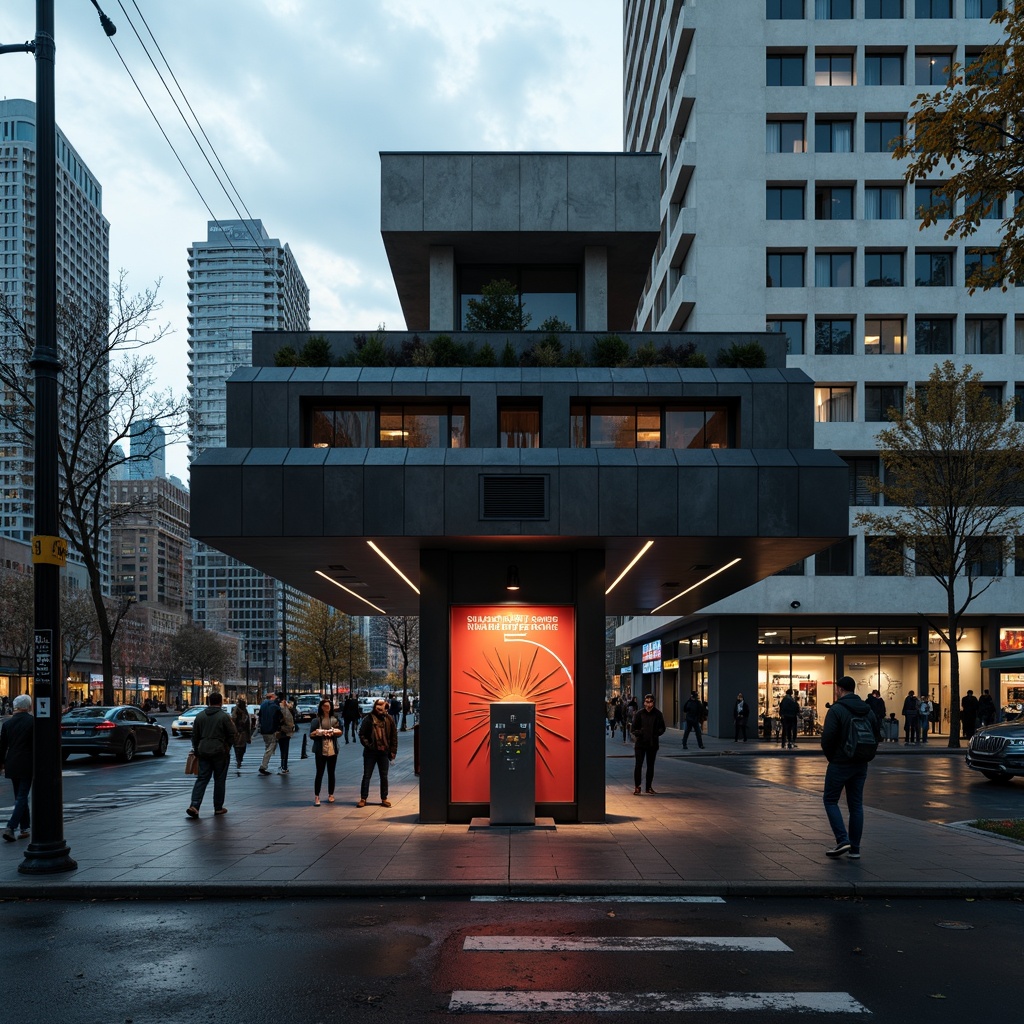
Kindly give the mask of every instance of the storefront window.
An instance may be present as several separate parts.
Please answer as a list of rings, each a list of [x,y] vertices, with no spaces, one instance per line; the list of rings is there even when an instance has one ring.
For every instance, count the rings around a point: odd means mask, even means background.
[[[801,710],[798,734],[813,735],[820,732],[826,704],[834,699],[835,659],[830,655],[793,652],[759,656],[758,705],[759,726],[763,726],[764,716],[772,718],[773,736],[779,730],[778,711],[779,703],[788,690],[792,689]]]

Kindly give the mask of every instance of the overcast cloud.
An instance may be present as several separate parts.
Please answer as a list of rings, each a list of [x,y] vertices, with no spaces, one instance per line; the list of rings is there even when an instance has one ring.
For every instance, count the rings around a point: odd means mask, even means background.
[[[165,92],[132,30],[129,17],[157,58],[143,15],[252,217],[261,219],[270,235],[290,244],[310,289],[313,329],[401,329],[404,323],[379,234],[379,150],[621,150],[621,1],[615,0],[104,0],[101,4],[119,29],[114,40],[217,219],[236,216]],[[187,384],[186,280],[188,244],[205,238],[209,214],[157,128],[100,25],[90,0],[56,0],[57,122],[103,186],[103,210],[111,225],[111,270],[126,269],[134,291],[161,280],[162,315],[175,332],[156,350],[162,382],[183,393]],[[0,55],[0,97],[35,99],[34,61],[28,54]],[[0,10],[0,43],[22,42],[34,37],[34,0],[3,0]],[[188,480],[184,449],[178,445],[168,453],[168,470]]]

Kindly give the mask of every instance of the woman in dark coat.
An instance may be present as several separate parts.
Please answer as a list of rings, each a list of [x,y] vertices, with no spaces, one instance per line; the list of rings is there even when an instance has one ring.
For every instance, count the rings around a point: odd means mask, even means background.
[[[314,785],[314,806],[320,806],[320,794],[324,774],[326,770],[328,786],[328,803],[334,803],[335,774],[338,752],[338,739],[343,733],[341,724],[335,715],[332,701],[326,698],[320,701],[316,715],[312,721],[310,734],[315,761],[316,771]]]
[[[236,737],[234,743],[234,752],[236,763],[236,775],[241,775],[242,763],[246,747],[251,742],[252,732],[252,718],[245,699],[239,697],[232,711],[231,716],[236,732]]]

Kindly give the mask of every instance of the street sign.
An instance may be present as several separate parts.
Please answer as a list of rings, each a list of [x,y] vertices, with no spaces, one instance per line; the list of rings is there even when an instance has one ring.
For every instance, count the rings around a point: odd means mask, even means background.
[[[61,537],[42,535],[37,535],[32,537],[32,558],[33,564],[50,564],[62,567],[66,565],[67,549],[67,541]]]

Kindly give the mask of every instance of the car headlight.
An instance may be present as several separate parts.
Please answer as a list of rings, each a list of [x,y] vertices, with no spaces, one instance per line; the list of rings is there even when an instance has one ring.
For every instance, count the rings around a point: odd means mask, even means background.
[[[1012,738],[1007,740],[1007,746],[1012,748],[1019,749],[1024,748],[1024,737],[1019,738]]]

